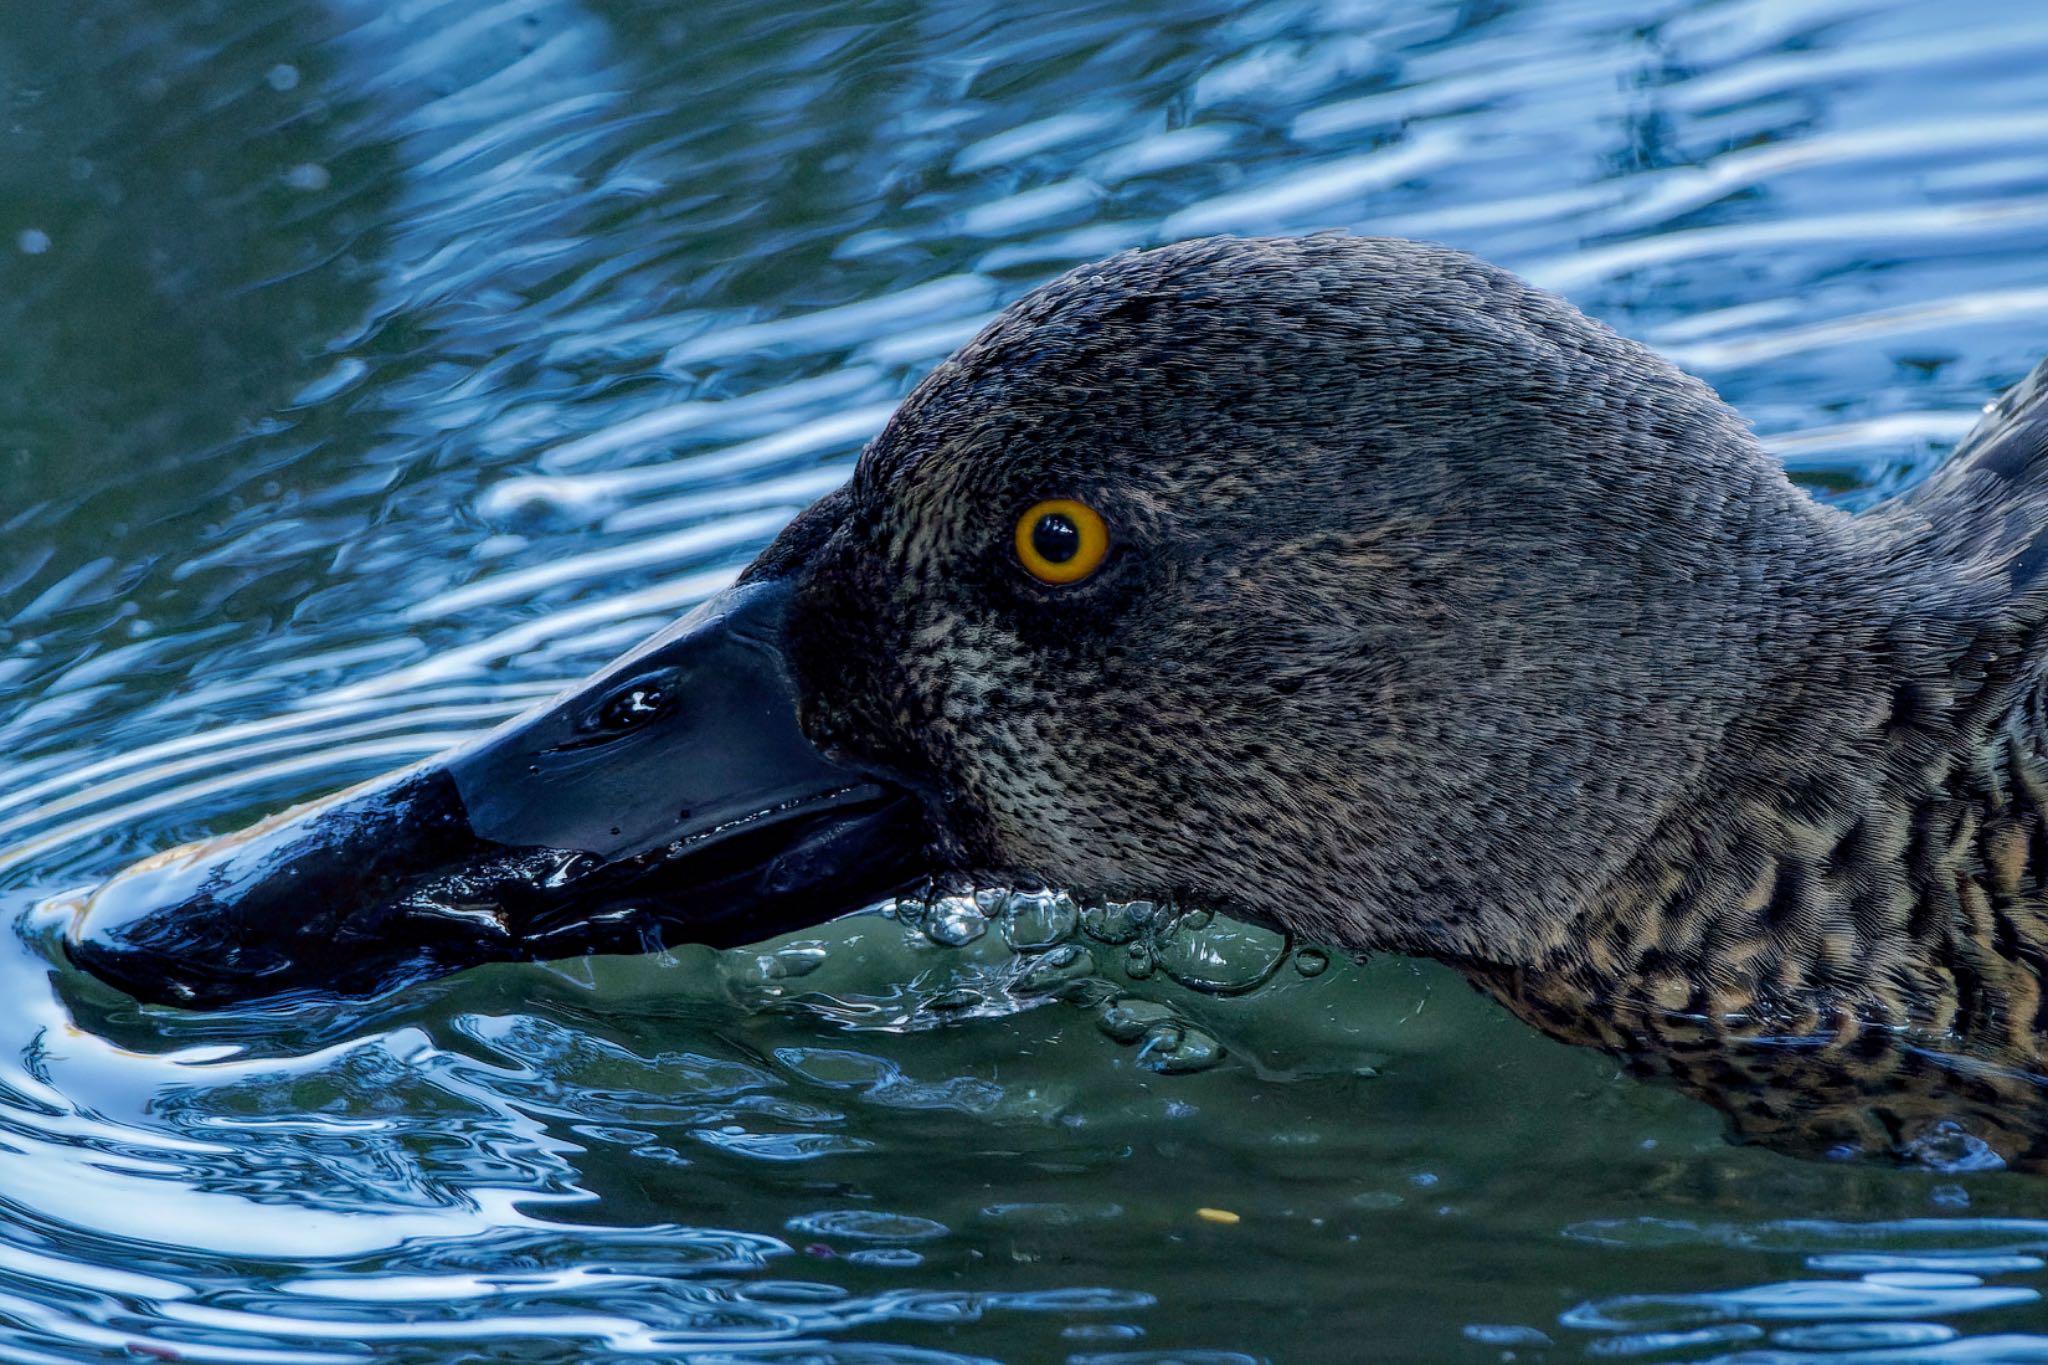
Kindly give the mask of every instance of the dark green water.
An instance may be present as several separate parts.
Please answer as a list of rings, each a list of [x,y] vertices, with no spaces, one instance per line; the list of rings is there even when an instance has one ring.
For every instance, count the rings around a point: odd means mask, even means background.
[[[1514,266],[1717,383],[1820,495],[1858,503],[1918,478],[2048,340],[2048,11],[1989,0],[1445,3],[1350,0],[776,3],[711,0],[20,0],[0,13],[0,912],[13,919],[131,859],[424,755],[596,665],[719,585],[800,505],[834,485],[905,388],[1005,300],[1067,265],[1128,245],[1219,231],[1344,227],[1443,238]],[[1293,948],[1219,926],[1139,952],[1057,914],[915,925],[870,914],[793,945],[485,971],[369,1004],[207,1017],[141,1009],[61,965],[38,918],[0,944],[0,1357],[12,1361],[1240,1361],[1437,1360],[2048,1361],[2048,1182],[1994,1171],[1809,1163],[1725,1144],[1711,1113],[1528,1032],[1438,969],[1390,960],[1305,974]],[[1254,979],[1222,996],[1174,978]]]

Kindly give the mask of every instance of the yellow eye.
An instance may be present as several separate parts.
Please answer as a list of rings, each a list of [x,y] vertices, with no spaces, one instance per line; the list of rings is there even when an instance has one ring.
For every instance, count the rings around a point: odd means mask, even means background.
[[[1015,552],[1021,564],[1035,579],[1050,585],[1069,585],[1086,579],[1100,567],[1109,549],[1109,532],[1101,516],[1086,504],[1068,499],[1053,499],[1034,504],[1017,521],[1014,536]]]

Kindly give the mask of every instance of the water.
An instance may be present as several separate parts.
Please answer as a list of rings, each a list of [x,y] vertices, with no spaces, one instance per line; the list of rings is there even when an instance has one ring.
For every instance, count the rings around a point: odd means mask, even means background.
[[[1714,381],[1818,495],[1858,506],[1915,480],[2048,343],[2048,15],[1988,1],[1459,4],[1321,0],[767,4],[701,0],[83,0],[0,15],[0,743],[0,912],[13,916],[143,854],[424,755],[586,671],[724,582],[794,509],[832,486],[905,388],[1005,300],[1061,268],[1125,245],[1214,231],[1346,227],[1444,238],[1515,267]],[[1227,925],[1137,924],[1128,910],[966,901],[859,919],[763,949],[489,969],[371,1003],[191,1016],[141,1008],[66,967],[38,927],[0,943],[0,1357],[10,1360],[1178,1361],[1433,1360],[2048,1361],[2048,1184],[1984,1167],[1965,1141],[1927,1143],[1920,1169],[1800,1161],[1726,1143],[1711,1112],[1525,1030],[1441,970],[1385,958],[1362,965]]]

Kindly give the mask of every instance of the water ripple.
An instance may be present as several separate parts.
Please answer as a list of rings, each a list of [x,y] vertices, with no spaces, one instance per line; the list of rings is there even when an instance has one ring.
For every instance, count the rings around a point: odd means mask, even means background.
[[[51,933],[68,893],[135,856],[412,761],[538,701],[716,591],[803,504],[834,487],[910,385],[1021,291],[1068,264],[1201,231],[1345,228],[1437,237],[1515,266],[1715,381],[1816,494],[1854,507],[1924,474],[2043,345],[2048,199],[2040,17],[1979,0],[1395,5],[1372,0],[1080,0],[1075,5],[632,3],[627,0],[231,0],[195,7],[102,0],[0,18],[11,169],[0,167],[0,409],[0,908],[25,920],[0,973],[0,1358],[434,1362],[452,1358],[891,1362],[1064,1359],[1076,1365],[1332,1358],[1368,1341],[1391,1358],[1497,1360],[1504,1351],[1743,1361],[2048,1360],[2037,1324],[2048,1231],[2034,1187],[2002,1173],[1806,1166],[1723,1145],[1709,1115],[1519,1030],[1435,968],[1346,961],[1237,924],[1026,893],[946,894],[754,949],[490,968],[387,999],[189,1014],[142,1008],[68,967]]]

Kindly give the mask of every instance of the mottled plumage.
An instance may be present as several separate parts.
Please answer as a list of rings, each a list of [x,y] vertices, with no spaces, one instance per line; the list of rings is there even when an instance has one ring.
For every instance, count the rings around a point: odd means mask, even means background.
[[[1276,923],[1314,941],[1438,957],[1553,1036],[1599,1046],[1724,1108],[1740,1135],[1803,1151],[1900,1149],[1952,1117],[2013,1163],[2048,1165],[2048,830],[2048,644],[2048,369],[2007,395],[1945,468],[1912,493],[1856,519],[1806,498],[1710,389],[1555,298],[1458,252],[1410,242],[1323,236],[1190,242],[1083,267],[1024,297],[914,390],[841,488],[801,515],[734,588],[580,685],[445,756],[219,843],[160,855],[114,879],[79,910],[66,943],[75,958],[145,999],[204,1006],[293,990],[372,990],[477,963],[679,941],[742,943],[839,915],[930,870],[1036,877],[1088,895],[1172,900]],[[1028,571],[1019,542],[1047,500],[1100,514],[1109,544],[1093,573],[1059,587]]]
[[[864,455],[852,483],[802,516],[753,573],[806,564],[794,630],[813,738],[913,768],[946,791],[947,861],[1114,895],[1166,896],[1281,924],[1316,940],[1443,958],[1547,1032],[1607,1047],[1723,1105],[1746,1133],[1793,1145],[1902,1142],[1939,1113],[1974,1117],[2008,1156],[2041,1160],[2036,1070],[2048,1035],[2043,622],[2048,613],[2048,370],[2006,396],[1945,469],[1914,492],[1858,519],[1812,502],[1707,387],[1557,299],[1467,256],[1437,246],[1327,234],[1301,239],[1215,239],[1118,256],[1030,293],[922,383]],[[1019,574],[1008,545],[1018,508],[1057,495],[1100,509],[1118,540],[1108,567],[1086,584],[1049,589]],[[1941,1071],[1901,1038],[1980,1059]]]

